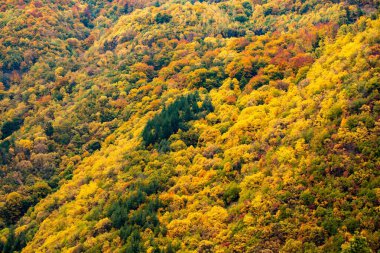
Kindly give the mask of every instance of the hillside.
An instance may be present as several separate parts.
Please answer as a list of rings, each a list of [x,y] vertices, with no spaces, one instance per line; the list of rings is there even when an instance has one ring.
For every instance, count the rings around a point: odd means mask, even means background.
[[[378,252],[380,248],[380,101],[380,34],[379,1],[252,0],[216,1],[83,0],[45,1],[10,0],[0,4],[0,249],[4,252],[293,252]]]

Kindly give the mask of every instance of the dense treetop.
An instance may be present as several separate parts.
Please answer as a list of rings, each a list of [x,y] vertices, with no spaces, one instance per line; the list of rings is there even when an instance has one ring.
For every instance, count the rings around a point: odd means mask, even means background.
[[[380,201],[380,130],[379,75],[380,37],[379,1],[251,0],[218,1],[82,0],[48,1],[8,0],[0,4],[0,252],[270,252],[376,252],[380,250],[380,219],[378,214]]]

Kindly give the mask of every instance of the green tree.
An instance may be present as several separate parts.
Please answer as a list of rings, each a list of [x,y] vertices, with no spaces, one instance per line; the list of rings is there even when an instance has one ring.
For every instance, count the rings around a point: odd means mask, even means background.
[[[342,253],[372,253],[372,251],[370,247],[368,245],[366,238],[357,234],[352,238],[350,239],[348,247],[343,249]]]

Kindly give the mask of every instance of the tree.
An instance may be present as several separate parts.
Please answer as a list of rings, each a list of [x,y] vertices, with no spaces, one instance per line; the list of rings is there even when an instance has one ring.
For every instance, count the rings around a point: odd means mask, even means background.
[[[25,201],[24,197],[21,194],[17,192],[11,192],[13,193],[9,193],[6,197],[5,206],[0,211],[2,218],[5,218],[7,224],[14,224],[21,216],[26,210]]]
[[[16,117],[10,121],[6,121],[3,125],[1,129],[2,135],[1,139],[2,138],[3,139],[9,136],[14,132],[18,130],[19,130],[23,123],[23,119],[18,117]]]
[[[366,238],[357,234],[352,238],[351,238],[348,244],[349,245],[343,245],[342,248],[342,253],[372,253],[372,251],[370,247],[368,245]]]
[[[6,253],[10,253],[14,252],[15,236],[14,230],[12,227],[9,231],[9,233],[5,244],[2,250],[2,252]]]
[[[184,131],[188,130],[188,122],[205,116],[210,110],[214,110],[210,99],[204,101],[200,109],[197,103],[200,99],[198,92],[186,96],[182,96],[177,99],[170,105],[166,108],[164,107],[161,112],[151,119],[147,123],[142,133],[142,135],[145,146],[149,146],[150,144],[163,143],[159,145],[165,148],[165,150],[169,150],[169,145],[166,141],[171,135],[175,133],[180,129]]]
[[[50,137],[54,134],[54,130],[53,126],[51,122],[48,122],[46,125],[44,131],[45,129],[45,134]]]
[[[161,24],[170,22],[170,21],[172,18],[172,16],[168,14],[164,13],[165,14],[158,13],[155,18],[156,23]]]
[[[240,192],[241,190],[239,186],[233,183],[229,185],[223,195],[223,200],[226,205],[229,205],[234,202],[238,200],[240,196]]]

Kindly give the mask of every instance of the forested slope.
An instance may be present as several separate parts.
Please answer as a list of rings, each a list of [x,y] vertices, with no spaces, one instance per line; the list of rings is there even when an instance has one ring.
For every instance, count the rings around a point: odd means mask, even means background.
[[[379,1],[224,1],[220,2],[152,1],[69,1],[9,1],[0,5],[2,83],[0,90],[1,139],[0,144],[0,248],[5,252],[362,252],[379,251],[380,151],[379,92],[380,22],[378,15]]]

